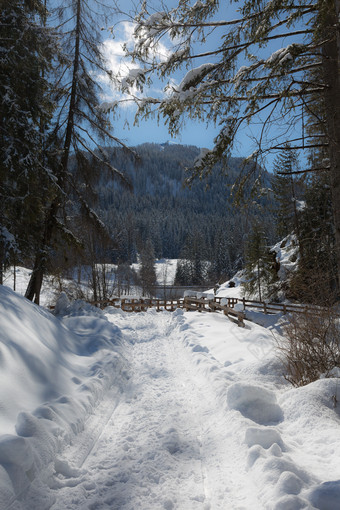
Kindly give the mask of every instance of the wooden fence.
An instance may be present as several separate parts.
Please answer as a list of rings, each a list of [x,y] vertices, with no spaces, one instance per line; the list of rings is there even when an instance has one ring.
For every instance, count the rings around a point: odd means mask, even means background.
[[[245,326],[244,322],[245,314],[244,312],[234,310],[234,302],[232,298],[228,298],[228,304],[221,304],[221,300],[217,298],[211,299],[205,298],[201,298],[185,297],[183,307],[187,310],[193,310],[201,312],[204,311],[212,312],[221,311],[232,321],[238,324],[238,326],[243,327]]]
[[[156,308],[157,311],[174,311],[178,308],[183,308],[183,299],[172,299],[168,300],[155,298],[113,298],[113,299],[98,301],[91,303],[104,309],[107,306],[111,306],[122,309],[123,311],[132,312],[138,312],[145,311],[150,308]]]
[[[150,308],[154,308],[158,311],[174,311],[179,308],[189,311],[191,310],[200,312],[205,311],[211,312],[222,311],[231,320],[235,322],[240,326],[244,326],[244,313],[233,309],[234,300],[231,300],[231,306],[223,304],[223,305],[215,299],[187,297],[179,299],[173,299],[167,300],[148,298],[124,298],[122,299],[116,298],[109,300],[105,300],[93,303],[94,304],[103,308],[107,306],[113,306],[127,312],[140,312],[145,311]]]
[[[228,306],[233,307],[237,304],[241,304],[244,310],[249,309],[256,309],[262,311],[266,314],[281,312],[284,314],[293,313],[301,313],[310,312],[317,313],[322,311],[322,307],[315,306],[311,305],[287,304],[283,303],[272,303],[261,301],[252,300],[248,300],[244,298],[221,298],[217,297],[216,300],[220,302],[224,299],[228,299]]]
[[[150,308],[154,308],[158,311],[174,311],[179,308],[189,311],[208,312],[213,312],[222,311],[228,318],[242,327],[244,327],[245,309],[255,309],[270,314],[280,312],[284,314],[291,313],[302,313],[309,312],[318,313],[321,309],[320,307],[294,304],[274,303],[269,303],[262,301],[248,300],[244,298],[230,298],[226,297],[222,298],[216,296],[212,299],[208,297],[187,297],[179,299],[134,298],[116,298],[92,303],[103,308],[110,305],[128,312],[143,312]],[[234,309],[236,304],[242,305],[243,310],[238,306],[237,310]]]

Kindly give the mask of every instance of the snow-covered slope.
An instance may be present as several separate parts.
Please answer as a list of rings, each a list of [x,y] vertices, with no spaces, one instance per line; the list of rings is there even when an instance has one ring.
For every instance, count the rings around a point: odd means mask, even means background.
[[[264,320],[265,328],[248,321],[245,328],[239,328],[220,313],[174,312],[128,314],[112,308],[101,311],[79,302],[71,304],[63,297],[58,301],[57,316],[52,315],[5,288],[0,287],[1,338],[0,351],[1,378],[0,397],[0,510],[131,510],[136,507],[145,510],[296,510],[301,509],[338,510],[340,497],[340,444],[338,407],[333,407],[339,397],[336,379],[321,380],[302,388],[294,389],[284,380],[282,367],[276,352],[274,335],[280,334],[281,315]]]
[[[102,313],[90,307],[90,312],[80,305],[71,307],[76,316],[70,317],[63,323],[56,317],[5,287],[0,286],[0,435],[0,510],[6,509],[16,494],[20,494],[55,458],[58,453],[84,428],[86,421],[113,383],[121,385],[124,363],[118,351],[118,345],[121,341],[121,334],[106,318]],[[110,351],[105,349],[108,344]]]

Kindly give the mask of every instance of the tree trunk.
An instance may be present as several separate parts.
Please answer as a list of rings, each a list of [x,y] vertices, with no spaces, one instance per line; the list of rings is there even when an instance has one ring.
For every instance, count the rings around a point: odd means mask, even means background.
[[[326,38],[333,34],[329,41],[324,44],[323,49],[323,70],[326,87],[325,96],[326,122],[329,147],[330,170],[332,191],[332,202],[335,230],[335,245],[337,269],[337,291],[339,295],[340,283],[340,99],[340,79],[339,74],[340,40],[339,31],[335,31],[338,24],[338,16],[340,12],[340,0],[329,0],[329,5],[328,18],[325,26],[329,28],[325,32]]]
[[[34,267],[31,276],[26,290],[25,297],[39,305],[40,303],[40,296],[43,279],[44,272],[44,268],[43,257],[40,251],[36,257]]]
[[[80,32],[81,10],[81,0],[77,0],[77,5],[74,58],[73,63],[72,84],[64,144],[63,153],[61,159],[58,177],[58,185],[61,190],[64,190],[71,144],[74,126],[74,119],[76,104],[79,63],[80,49]],[[60,201],[58,196],[52,203],[47,213],[44,233],[41,245],[36,256],[34,267],[25,295],[25,297],[39,305],[41,288],[44,274],[46,271],[46,249],[50,244],[55,228],[57,215],[60,208]]]
[[[261,285],[260,268],[260,261],[259,259],[257,266],[257,277],[258,285],[259,301],[262,301]]]
[[[40,303],[40,294],[44,275],[46,271],[46,259],[47,255],[46,251],[51,242],[56,223],[56,216],[59,206],[58,200],[56,199],[51,204],[45,220],[45,224],[44,231],[39,248],[36,254],[33,270],[25,293],[26,298],[38,304]]]

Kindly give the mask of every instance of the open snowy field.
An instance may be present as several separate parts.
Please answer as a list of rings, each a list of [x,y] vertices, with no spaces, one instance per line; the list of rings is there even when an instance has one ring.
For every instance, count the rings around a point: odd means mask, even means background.
[[[280,334],[280,316],[258,316],[264,327],[249,321],[242,330],[221,314],[176,311],[130,314],[111,308],[102,311],[80,302],[70,303],[60,298],[55,315],[34,305],[6,287],[0,287],[0,510],[155,510],[165,509],[192,510],[292,510],[305,509],[336,510],[340,508],[340,431],[339,408],[333,406],[335,396],[339,400],[337,379],[324,379],[296,390],[285,381],[275,347],[275,335]]]
[[[89,296],[88,300],[92,294],[89,283],[91,276],[91,268],[87,267],[82,267],[80,282],[79,284],[74,280],[69,280],[46,275],[43,282],[42,291],[40,298],[40,305],[45,306],[54,305],[61,288],[69,293],[75,294],[77,289],[82,291],[84,296]],[[5,272],[4,279],[4,285],[8,287],[16,290],[19,294],[24,295],[31,275],[31,270],[20,266],[15,267],[15,275],[12,267]],[[155,269],[157,280],[157,285],[162,286],[173,285],[174,283],[178,259],[158,259],[155,263]],[[113,289],[112,295],[117,295],[118,290],[115,281],[115,272],[117,269],[117,265],[111,264],[105,264],[106,270],[106,278],[109,290]],[[133,296],[140,296],[142,291],[140,287],[130,285],[129,294]],[[135,263],[130,266],[137,274],[140,270],[140,263]],[[74,276],[77,281],[78,274]]]

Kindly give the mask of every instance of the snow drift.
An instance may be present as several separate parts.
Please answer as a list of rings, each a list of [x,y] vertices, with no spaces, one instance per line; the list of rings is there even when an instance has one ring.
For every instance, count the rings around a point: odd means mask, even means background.
[[[16,495],[20,495],[42,469],[55,459],[56,455],[84,428],[85,421],[114,382],[118,385],[124,377],[122,356],[116,351],[122,336],[100,311],[80,304],[59,307],[59,312],[73,315],[66,318],[64,324],[56,317],[5,287],[0,286],[0,310],[1,322],[0,345],[0,491],[1,510],[7,508]]]

